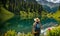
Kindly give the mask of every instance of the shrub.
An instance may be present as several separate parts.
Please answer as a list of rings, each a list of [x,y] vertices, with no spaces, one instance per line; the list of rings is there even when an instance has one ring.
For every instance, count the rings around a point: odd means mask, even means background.
[[[53,28],[49,30],[48,28],[47,35],[48,36],[60,36],[60,26]]]
[[[16,30],[10,30],[6,32],[4,36],[34,36],[30,33],[32,32],[28,32],[27,34],[23,33],[18,32],[20,33],[18,33],[14,31]]]
[[[6,32],[5,35],[6,36],[16,36],[16,34],[15,30],[10,30]]]

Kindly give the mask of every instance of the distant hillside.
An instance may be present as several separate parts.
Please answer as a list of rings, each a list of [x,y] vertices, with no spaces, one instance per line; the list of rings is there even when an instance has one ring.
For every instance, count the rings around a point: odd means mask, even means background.
[[[0,21],[2,22],[6,21],[10,19],[14,16],[14,14],[10,12],[2,7],[1,6],[0,18],[1,20]]]

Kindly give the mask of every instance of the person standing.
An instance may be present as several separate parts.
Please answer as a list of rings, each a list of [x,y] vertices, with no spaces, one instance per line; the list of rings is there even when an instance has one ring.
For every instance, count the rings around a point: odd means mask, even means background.
[[[40,20],[39,18],[35,18],[34,20],[35,22],[33,24],[32,32],[34,36],[40,36],[41,29],[41,25]]]

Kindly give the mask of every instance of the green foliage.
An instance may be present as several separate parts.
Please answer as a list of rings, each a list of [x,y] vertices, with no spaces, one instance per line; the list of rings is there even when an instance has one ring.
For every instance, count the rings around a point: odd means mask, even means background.
[[[52,18],[56,20],[58,23],[59,25],[60,23],[60,10],[58,10],[54,13],[50,13],[42,11],[41,15],[42,13],[41,17],[42,15],[41,19],[44,20],[48,18]]]
[[[25,33],[21,33],[19,34],[15,32],[17,31],[13,30],[10,30],[6,32],[4,36],[32,36],[34,35],[30,32],[26,34]]]
[[[58,21],[60,21],[60,10],[59,10],[53,14],[53,18],[57,20]]]
[[[6,36],[16,36],[16,34],[15,30],[10,30],[6,32],[5,35]]]
[[[60,36],[60,26],[53,28],[52,29],[47,31],[47,36]]]
[[[35,17],[38,17],[39,16],[38,12],[30,12],[26,13],[25,11],[20,11],[20,18],[23,19],[31,19]]]
[[[1,6],[0,18],[2,21],[0,22],[3,22],[7,20],[12,18],[14,15],[14,14],[10,12],[2,7]]]

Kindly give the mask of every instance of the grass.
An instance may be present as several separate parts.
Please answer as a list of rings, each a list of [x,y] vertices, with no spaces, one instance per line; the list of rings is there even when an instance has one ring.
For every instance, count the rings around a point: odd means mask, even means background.
[[[25,11],[20,11],[20,15],[21,19],[31,19],[35,17],[38,17],[39,16],[38,12],[30,12],[26,13]]]
[[[59,19],[60,15],[60,11],[57,11],[57,12],[53,14],[53,18],[57,20],[58,21],[60,21],[60,17]]]
[[[32,32],[30,32],[26,34],[24,32],[22,33],[19,32],[18,34],[15,30],[10,30],[6,32],[4,36],[32,36],[34,35],[30,33]]]
[[[4,36],[32,36],[34,35],[30,32],[26,33],[22,32],[21,34],[21,32],[17,32],[14,30],[7,30],[9,31],[5,32]],[[60,26],[57,26],[51,29],[46,31],[47,35],[46,33],[46,36],[60,36]],[[43,36],[43,35],[44,34],[40,35]]]
[[[47,30],[47,36],[60,36],[60,26],[58,26],[49,30]]]
[[[2,7],[1,6],[0,18],[2,21],[1,22],[7,21],[7,20],[11,19],[14,15],[14,14],[10,12]]]
[[[54,13],[53,14],[51,13],[46,12],[42,11],[42,19],[45,19],[47,16],[47,18],[51,18],[55,19],[59,24],[60,20],[60,10],[59,10]]]

